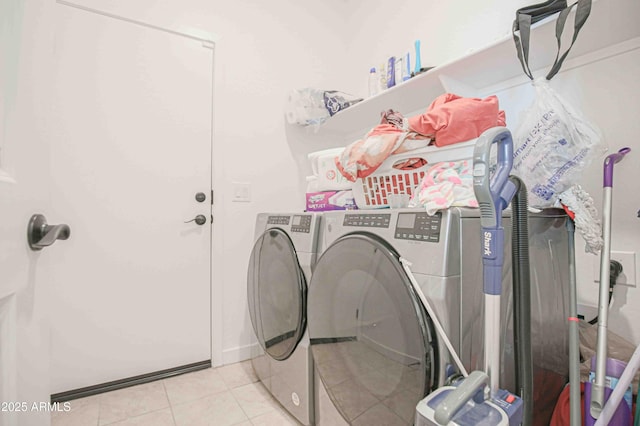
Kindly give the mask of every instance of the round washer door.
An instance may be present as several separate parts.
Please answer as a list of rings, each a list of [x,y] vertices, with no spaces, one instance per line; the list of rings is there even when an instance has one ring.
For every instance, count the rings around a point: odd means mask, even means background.
[[[293,353],[304,332],[306,324],[306,305],[307,287],[305,277],[300,265],[292,242],[286,232],[278,228],[273,228],[264,232],[256,242],[251,254],[248,271],[247,290],[250,315],[254,331],[261,346],[275,360],[285,360]]]
[[[350,424],[356,420],[364,424],[413,424],[416,404],[435,387],[438,374],[437,346],[433,326],[399,260],[399,256],[389,244],[373,234],[355,233],[340,237],[323,254],[316,265],[309,288],[308,318],[312,352],[316,369],[333,404]]]

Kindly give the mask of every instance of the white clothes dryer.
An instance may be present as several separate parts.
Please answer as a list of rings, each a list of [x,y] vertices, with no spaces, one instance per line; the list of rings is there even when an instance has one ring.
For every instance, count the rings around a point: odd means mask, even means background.
[[[262,213],[257,216],[255,232],[256,239],[249,262],[247,288],[248,305],[253,328],[259,344],[254,346],[252,357],[252,365],[259,379],[278,401],[303,425],[314,425],[313,364],[307,331],[307,287],[317,256],[318,234],[322,215],[318,213],[306,213],[278,214]]]

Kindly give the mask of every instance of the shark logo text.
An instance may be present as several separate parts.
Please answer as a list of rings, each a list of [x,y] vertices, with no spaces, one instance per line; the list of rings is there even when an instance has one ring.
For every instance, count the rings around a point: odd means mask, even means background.
[[[483,243],[484,250],[484,256],[492,256],[491,245],[492,236],[491,232],[484,231],[484,245]]]

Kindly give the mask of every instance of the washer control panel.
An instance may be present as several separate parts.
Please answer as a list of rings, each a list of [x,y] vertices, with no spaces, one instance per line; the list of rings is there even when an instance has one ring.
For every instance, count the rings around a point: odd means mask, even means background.
[[[290,221],[290,216],[288,215],[276,215],[272,216],[269,216],[268,219],[267,223],[269,224],[276,225],[289,225]]]
[[[441,225],[442,214],[439,212],[432,216],[428,216],[426,212],[409,212],[407,213],[400,213],[399,212],[394,235],[396,239],[400,239],[420,241],[437,243],[439,240]]]
[[[378,228],[389,228],[390,224],[391,216],[390,214],[346,214],[344,217],[343,226],[371,227]]]
[[[291,231],[294,232],[306,233],[310,233],[312,220],[312,215],[294,215],[291,226]]]

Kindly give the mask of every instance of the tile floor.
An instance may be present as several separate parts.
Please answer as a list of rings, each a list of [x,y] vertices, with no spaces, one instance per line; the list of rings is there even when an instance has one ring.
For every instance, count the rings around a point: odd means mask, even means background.
[[[223,426],[227,425],[260,426],[300,425],[270,394],[258,380],[249,361],[190,373],[150,383],[71,401],[71,410],[67,412],[55,412],[52,416],[52,426],[193,426],[208,425]]]

